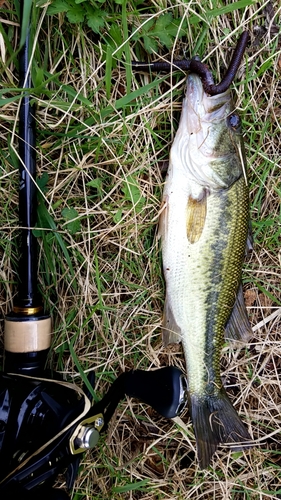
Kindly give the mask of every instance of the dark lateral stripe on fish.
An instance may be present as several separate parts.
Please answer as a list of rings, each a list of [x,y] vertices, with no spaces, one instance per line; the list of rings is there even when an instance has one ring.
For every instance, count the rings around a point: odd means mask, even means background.
[[[206,377],[211,378],[219,386],[221,385],[220,372],[220,350],[216,347],[223,343],[224,329],[234,306],[241,280],[242,269],[242,265],[245,249],[244,242],[248,231],[248,189],[242,177],[228,190],[223,190],[220,194],[220,216],[216,222],[216,226],[218,231],[218,238],[211,245],[214,256],[213,263],[213,269],[209,279],[212,285],[209,289],[206,299],[207,316],[205,362],[207,369]],[[231,295],[228,290],[234,290]],[[215,302],[216,308],[212,307]],[[221,257],[225,254],[225,258]]]

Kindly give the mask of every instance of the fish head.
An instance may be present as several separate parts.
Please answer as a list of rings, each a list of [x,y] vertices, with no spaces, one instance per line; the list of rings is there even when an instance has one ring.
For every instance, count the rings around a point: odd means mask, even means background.
[[[217,95],[211,96],[204,91],[202,82],[200,77],[194,74],[189,74],[187,78],[186,87],[186,95],[185,100],[187,116],[187,129],[189,134],[202,134],[203,132],[205,138],[208,140],[206,128],[208,129],[208,136],[218,129],[218,124],[226,118],[232,112],[232,104],[230,92],[229,90]],[[211,131],[212,125],[215,125],[212,130]]]
[[[229,90],[218,95],[210,96],[204,90],[200,77],[192,73],[187,76],[186,94],[183,101],[182,112],[179,126],[172,149],[171,155],[172,161],[175,155],[181,158],[181,165],[188,177],[209,190],[227,188],[233,184],[244,172],[242,143],[241,138],[241,124],[239,116],[233,109],[231,95]]]

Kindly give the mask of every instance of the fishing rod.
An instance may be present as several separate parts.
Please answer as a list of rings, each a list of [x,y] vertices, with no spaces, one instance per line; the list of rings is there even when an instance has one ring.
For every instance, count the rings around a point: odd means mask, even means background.
[[[5,318],[4,347],[4,372],[0,373],[0,488],[1,498],[13,498],[18,493],[23,500],[41,499],[62,500],[69,498],[64,490],[52,488],[57,476],[65,470],[67,490],[71,489],[77,476],[81,455],[84,451],[95,447],[101,432],[106,431],[109,422],[120,400],[127,396],[139,399],[167,418],[173,418],[182,412],[186,404],[187,383],[183,373],[178,368],[171,366],[153,371],[134,370],[122,373],[114,382],[101,400],[93,405],[92,391],[64,381],[61,376],[47,368],[47,360],[51,344],[52,324],[50,316],[38,290],[37,240],[33,233],[37,220],[36,150],[35,109],[31,95],[32,85],[30,67],[31,36],[30,31],[31,2],[22,0],[20,4],[21,10],[22,44],[19,54],[19,86],[22,90],[19,112],[18,145],[19,169],[19,223],[20,229],[19,248],[18,293],[11,311]],[[95,377],[93,372],[88,380],[94,390]],[[24,31],[22,21],[28,17],[29,22]]]
[[[29,58],[30,48],[30,28],[28,25],[24,43],[19,53],[19,87],[23,89],[19,111],[18,142],[19,170],[19,223],[20,227],[18,279],[18,293],[12,311],[5,317],[5,333],[4,337],[5,357],[5,369],[10,372],[34,376],[39,376],[44,368],[51,343],[51,317],[44,309],[41,296],[38,291],[37,276],[37,240],[33,232],[37,219],[36,148],[35,115],[35,106],[32,101],[29,91],[31,87],[30,62]],[[24,6],[28,6],[28,2],[21,2],[21,17],[28,16]]]

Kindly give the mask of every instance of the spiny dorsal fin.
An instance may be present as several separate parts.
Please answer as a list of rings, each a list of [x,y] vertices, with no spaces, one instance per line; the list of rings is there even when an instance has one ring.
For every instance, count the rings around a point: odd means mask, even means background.
[[[207,210],[207,197],[205,193],[204,195],[199,201],[189,196],[187,206],[187,222],[186,220],[187,238],[191,244],[195,243],[199,240],[203,230],[205,222]]]

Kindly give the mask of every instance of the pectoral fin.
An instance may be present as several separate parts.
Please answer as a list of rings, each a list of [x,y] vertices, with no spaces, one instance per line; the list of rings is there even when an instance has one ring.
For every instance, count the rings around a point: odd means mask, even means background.
[[[162,331],[163,345],[166,346],[172,343],[179,343],[181,340],[181,331],[175,320],[172,310],[169,304],[169,299],[167,293],[166,294],[165,303],[164,307],[163,322]]]
[[[239,288],[235,304],[232,311],[231,315],[226,325],[225,330],[225,338],[233,340],[237,340],[247,342],[252,335],[252,331],[249,320],[244,300],[242,283]]]
[[[207,197],[205,192],[203,196],[199,201],[189,196],[187,206],[187,219],[186,223],[187,237],[191,244],[195,243],[199,240],[203,230],[205,222],[207,210]]]

